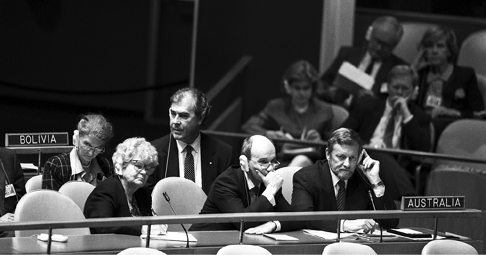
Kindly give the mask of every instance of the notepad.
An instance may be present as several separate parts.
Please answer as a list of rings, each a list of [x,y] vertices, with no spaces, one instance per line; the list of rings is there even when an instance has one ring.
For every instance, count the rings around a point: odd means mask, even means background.
[[[318,230],[303,229],[304,233],[315,236],[321,238],[329,240],[336,240],[338,237],[337,233]],[[357,235],[354,233],[341,233],[339,238],[343,238],[348,237],[353,235]]]
[[[187,241],[187,237],[185,233],[183,232],[168,232],[165,234],[150,235],[150,239],[153,240],[157,240],[176,241],[181,241],[185,242]],[[188,234],[189,238],[189,242],[197,242],[197,240],[192,234]],[[147,237],[147,235],[142,233],[141,238],[146,239]]]
[[[360,70],[348,62],[343,62],[339,70],[334,83],[338,87],[347,91],[355,96],[361,89],[371,90],[375,81],[373,77]]]
[[[282,234],[265,234],[263,235],[277,241],[297,241],[300,240],[296,238],[288,235]]]
[[[431,234],[427,234],[422,232],[406,228],[401,228],[399,229],[388,229],[387,231],[390,233],[396,234],[402,236],[412,238],[431,238],[432,236]]]

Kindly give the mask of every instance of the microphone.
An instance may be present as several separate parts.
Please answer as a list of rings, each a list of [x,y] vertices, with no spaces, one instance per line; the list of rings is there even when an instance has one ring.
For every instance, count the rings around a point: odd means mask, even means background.
[[[175,211],[170,202],[170,198],[168,194],[166,193],[168,192],[163,192],[163,195],[165,199],[168,203],[174,215],[178,215]],[[181,224],[181,225],[186,235],[186,248],[189,248],[189,238],[188,233],[186,229],[182,223]]]

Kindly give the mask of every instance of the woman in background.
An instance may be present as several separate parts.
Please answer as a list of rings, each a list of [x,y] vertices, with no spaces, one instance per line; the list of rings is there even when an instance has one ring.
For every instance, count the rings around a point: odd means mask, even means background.
[[[44,170],[42,180],[42,189],[58,190],[65,183],[69,181],[84,181],[96,185],[106,178],[113,174],[113,168],[109,160],[99,154],[105,152],[105,146],[113,136],[113,126],[100,114],[95,114],[89,113],[81,116],[77,126],[77,130],[74,131],[73,141],[74,147],[70,153],[64,153],[52,157],[47,160],[44,166]]]
[[[126,217],[151,216],[151,195],[147,190],[142,188],[145,184],[149,175],[153,173],[155,168],[158,164],[157,152],[153,146],[143,138],[130,138],[118,145],[112,159],[115,167],[115,175],[111,176],[97,186],[89,196],[85,204],[84,214],[86,218]],[[120,226],[118,227],[97,227],[91,228],[91,233],[95,234],[110,233],[136,235],[142,234],[142,226]]]
[[[243,125],[242,129],[247,133],[264,135],[271,139],[297,139],[309,141],[322,141],[322,138],[326,138],[331,131],[333,114],[330,105],[315,98],[315,93],[318,81],[316,69],[307,61],[301,60],[292,64],[285,72],[282,78],[282,86],[288,97],[275,99],[271,100],[261,112],[253,116]],[[277,156],[284,165],[304,167],[313,164],[314,161],[322,157],[322,150],[312,147],[293,144],[285,144],[279,151]]]

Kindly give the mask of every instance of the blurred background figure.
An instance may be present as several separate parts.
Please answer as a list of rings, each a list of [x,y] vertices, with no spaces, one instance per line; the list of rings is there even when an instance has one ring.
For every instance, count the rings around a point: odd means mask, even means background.
[[[128,217],[147,216],[152,216],[151,205],[151,194],[145,189],[141,189],[145,184],[149,176],[158,164],[157,152],[153,146],[143,138],[129,138],[117,146],[116,151],[112,157],[115,168],[115,175],[109,177],[95,188],[86,201],[84,212],[86,218]],[[123,226],[117,227],[91,228],[91,233],[97,234],[102,233],[111,233],[135,235],[140,235],[142,232],[142,226]]]
[[[456,65],[456,61],[458,53],[458,49],[454,32],[449,28],[442,26],[434,26],[425,31],[419,46],[419,53],[413,64],[418,71],[419,79],[419,89],[417,99],[417,104],[425,109],[428,114],[433,118],[437,137],[449,123],[460,118],[473,118],[473,111],[480,111],[484,110],[484,105],[482,97],[478,87],[476,75],[474,69]]]
[[[311,141],[322,141],[322,138],[326,138],[331,131],[332,126],[331,122],[333,117],[331,106],[315,97],[316,88],[318,83],[316,69],[307,61],[301,60],[292,64],[285,72],[282,79],[282,85],[287,97],[274,99],[268,102],[265,108],[259,113],[251,117],[242,127],[243,131],[252,134],[257,134],[264,135],[271,139],[297,139]],[[323,156],[323,152],[317,148],[293,144],[287,144],[281,145],[277,144],[279,150],[277,158],[281,161],[283,166],[307,166]],[[300,149],[303,147],[309,147],[301,151],[297,151],[292,149]]]
[[[63,153],[52,157],[47,160],[44,166],[44,170],[42,180],[42,189],[58,190],[65,183],[69,181],[84,181],[96,185],[106,178],[113,174],[113,168],[109,160],[99,154],[105,152],[105,146],[113,136],[113,128],[111,123],[107,121],[103,115],[99,114],[88,113],[81,116],[77,126],[77,130],[74,131],[73,141],[74,147],[70,153]]]

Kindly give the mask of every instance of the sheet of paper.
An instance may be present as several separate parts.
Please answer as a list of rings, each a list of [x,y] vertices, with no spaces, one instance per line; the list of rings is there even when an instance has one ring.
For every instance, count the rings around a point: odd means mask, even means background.
[[[338,72],[338,74],[339,74],[358,85],[367,90],[371,90],[373,86],[374,82],[374,78],[371,76],[360,70],[348,62],[343,62]]]
[[[264,234],[264,236],[271,238],[277,241],[298,241],[298,239],[294,237],[288,235],[282,234]]]
[[[181,241],[185,242],[187,241],[187,237],[185,233],[183,232],[172,232],[168,231],[167,234],[155,235],[150,235],[150,239],[153,240],[158,240],[177,241]],[[191,242],[197,242],[197,240],[192,234],[188,234],[190,243]],[[140,237],[144,239],[147,238],[146,234],[144,234]]]
[[[24,169],[31,169],[36,170],[39,168],[32,163],[19,163],[21,164],[21,168]]]
[[[303,229],[304,233],[308,234],[325,239],[332,240],[336,240],[338,236],[337,233],[330,232],[318,230]],[[353,235],[357,235],[354,233],[341,233],[339,238],[343,238],[348,237]]]

